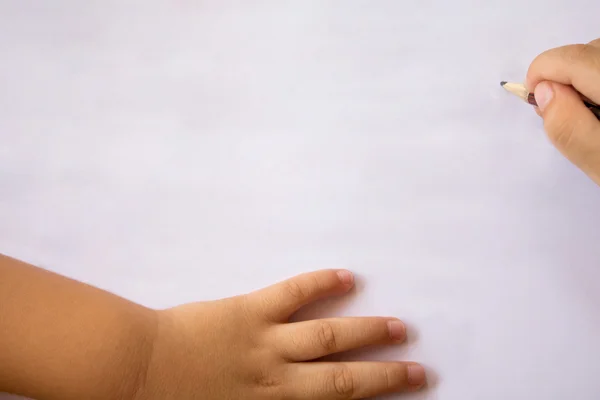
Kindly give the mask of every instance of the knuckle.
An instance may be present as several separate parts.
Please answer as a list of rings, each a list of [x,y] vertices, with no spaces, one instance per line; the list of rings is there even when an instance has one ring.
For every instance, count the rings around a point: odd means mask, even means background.
[[[263,370],[258,373],[254,378],[254,383],[257,387],[262,388],[270,389],[280,387],[282,384],[282,379],[279,377]]]
[[[386,390],[398,390],[407,385],[407,380],[406,367],[399,365],[395,365],[391,364],[384,367],[383,372],[382,370],[385,380]]]
[[[579,49],[579,53],[580,57],[584,57],[585,58],[590,56],[594,56],[597,54],[598,50],[596,47],[591,44],[587,43],[589,44],[583,44],[578,46]]]
[[[328,285],[323,284],[323,283],[318,274],[312,274],[310,275],[309,275],[311,282],[311,287],[315,288],[316,289],[322,289]]]
[[[233,301],[237,302],[237,306],[240,311],[241,316],[241,320],[240,324],[248,329],[255,329],[265,319],[266,311],[270,308],[270,304],[267,298],[260,296],[243,295],[232,298]]]
[[[332,325],[328,322],[321,322],[318,327],[318,337],[319,343],[323,350],[327,352],[333,352],[337,349],[337,344],[336,335]]]
[[[600,70],[600,49],[596,45],[589,43],[591,44],[585,44],[573,45],[572,58],[569,60],[573,63],[583,63],[589,65],[593,69]]]
[[[591,69],[600,71],[600,48],[597,42],[596,41],[586,44],[575,44],[558,47],[544,52],[535,57],[530,66],[527,73],[527,79],[528,87],[531,89],[541,80],[549,77],[546,75],[564,74],[572,74],[574,69],[582,65],[587,69]],[[557,71],[556,66],[559,61],[565,64],[566,70]]]
[[[294,280],[289,280],[291,281],[286,282],[284,286],[284,288],[285,292],[294,298],[300,300],[304,299],[306,297],[306,293],[305,291],[299,283]]]
[[[385,386],[386,390],[390,390],[394,388],[394,379],[392,378],[393,374],[389,367],[384,367],[383,372],[385,380]]]
[[[281,374],[265,368],[261,368],[252,378],[252,383],[254,390],[260,397],[279,398],[285,398],[284,378]]]
[[[348,399],[352,398],[356,390],[355,381],[353,375],[351,371],[348,367],[342,366],[338,366],[334,371],[331,379],[331,383],[333,391],[342,399]]]
[[[587,44],[574,44],[567,47],[568,48],[566,49],[571,50],[566,53],[566,57],[567,57],[569,61],[574,62],[580,60],[585,57],[588,52],[589,52],[589,47],[591,47]]]

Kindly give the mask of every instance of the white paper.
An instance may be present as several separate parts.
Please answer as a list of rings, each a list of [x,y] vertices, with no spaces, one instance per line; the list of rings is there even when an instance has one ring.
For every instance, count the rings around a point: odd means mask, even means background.
[[[359,278],[357,293],[306,311],[303,317],[345,315],[397,315],[412,327],[408,345],[356,356],[362,359],[402,359],[420,361],[436,372],[431,390],[405,398],[456,400],[597,399],[600,392],[600,316],[597,310],[600,303],[600,189],[551,147],[532,108],[501,90],[500,80],[522,81],[533,57],[550,47],[600,38],[600,4],[597,0],[411,1],[140,1],[0,0],[0,251],[101,287],[148,306],[159,307],[242,294],[302,272],[322,268],[351,268]]]

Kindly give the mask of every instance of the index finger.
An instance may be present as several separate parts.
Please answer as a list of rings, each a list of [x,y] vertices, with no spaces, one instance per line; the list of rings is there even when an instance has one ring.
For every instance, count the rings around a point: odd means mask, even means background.
[[[579,44],[564,46],[549,50],[536,57],[530,66],[527,74],[526,85],[529,91],[533,92],[538,83],[545,81],[550,81],[572,86],[578,91],[591,100],[596,103],[600,103],[600,44],[597,40],[588,44]]]
[[[315,301],[326,297],[345,294],[353,287],[354,281],[353,275],[350,271],[329,269],[316,271],[299,275],[255,292],[249,294],[248,299],[261,316],[272,322],[285,322],[288,318],[302,307]]]

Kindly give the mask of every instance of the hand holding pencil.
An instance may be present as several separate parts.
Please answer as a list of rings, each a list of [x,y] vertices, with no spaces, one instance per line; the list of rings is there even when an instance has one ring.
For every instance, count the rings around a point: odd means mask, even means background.
[[[534,93],[530,92],[524,84],[514,83],[502,81],[501,86],[511,93],[521,98],[528,103],[536,107],[536,111],[541,115],[537,109],[538,105]],[[582,95],[580,95],[582,100],[587,108],[595,115],[598,120],[600,120],[600,105],[599,105]]]
[[[549,50],[536,57],[529,68],[525,85],[521,89],[517,86],[502,82],[505,89],[521,96],[536,107],[536,111],[544,120],[544,126],[552,143],[572,162],[600,186],[600,106],[600,38],[584,45],[579,44],[560,47]],[[528,93],[533,93],[533,98],[527,98]]]

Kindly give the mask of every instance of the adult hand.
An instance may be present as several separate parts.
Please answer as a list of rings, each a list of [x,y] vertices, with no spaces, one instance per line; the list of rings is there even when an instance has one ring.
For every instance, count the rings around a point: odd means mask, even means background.
[[[538,113],[543,117],[545,128],[552,142],[566,157],[600,185],[600,121],[584,104],[578,92],[582,94],[595,103],[600,104],[600,38],[587,44],[568,45],[549,50],[541,54],[532,62],[527,75],[526,85],[529,90],[534,92],[539,108]]]

